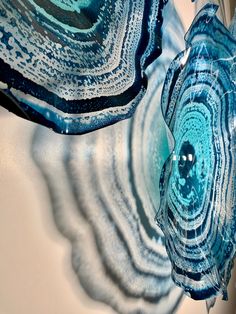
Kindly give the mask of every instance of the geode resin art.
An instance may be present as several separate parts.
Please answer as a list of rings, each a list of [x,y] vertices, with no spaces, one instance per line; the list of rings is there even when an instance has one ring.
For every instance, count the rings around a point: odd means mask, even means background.
[[[0,64],[1,72],[0,76],[1,88],[19,105],[11,106],[10,110],[28,119],[47,126],[58,132],[75,134],[84,133],[113,123],[122,119],[130,117],[145,93],[147,82],[144,73],[145,68],[161,53],[161,32],[163,0],[135,0],[131,1],[117,0],[93,0],[87,1],[65,0],[30,0],[16,1],[2,0],[0,6],[0,27],[1,41],[0,52],[1,60]]]
[[[31,145],[31,157],[39,169],[49,194],[53,218],[58,230],[71,244],[71,264],[79,283],[91,299],[109,305],[115,312],[123,314],[163,314],[174,313],[184,293],[197,300],[211,300],[219,295],[227,300],[227,290],[236,251],[236,16],[228,27],[217,16],[220,7],[209,1],[198,11],[186,35],[172,0],[2,0],[0,4],[0,90],[8,99],[0,104],[19,116],[37,123]]]
[[[221,293],[227,299],[226,289],[235,253],[236,237],[236,145],[236,42],[232,35],[216,17],[217,6],[210,4],[204,7],[197,15],[185,38],[186,42],[186,50],[180,53],[171,64],[166,77],[162,95],[162,108],[165,120],[174,138],[173,152],[164,166],[160,182],[161,188],[161,204],[157,216],[157,221],[160,225],[166,237],[166,245],[173,267],[173,277],[175,282],[182,287],[195,299],[205,299]]]

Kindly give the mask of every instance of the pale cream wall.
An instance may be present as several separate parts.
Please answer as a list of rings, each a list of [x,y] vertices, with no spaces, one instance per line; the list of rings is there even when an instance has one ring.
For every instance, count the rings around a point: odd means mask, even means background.
[[[68,243],[57,231],[53,222],[48,194],[40,173],[30,158],[29,150],[33,127],[31,123],[8,114],[0,115],[1,133],[0,176],[0,250],[1,254],[0,263],[0,314],[114,314],[112,310],[104,305],[99,307],[88,298],[77,283],[73,272],[69,265],[70,248]],[[236,292],[235,288],[236,274],[232,278],[229,291],[229,303],[219,300],[210,314],[233,314],[236,307]],[[197,302],[186,297],[176,314],[206,314],[205,302]]]

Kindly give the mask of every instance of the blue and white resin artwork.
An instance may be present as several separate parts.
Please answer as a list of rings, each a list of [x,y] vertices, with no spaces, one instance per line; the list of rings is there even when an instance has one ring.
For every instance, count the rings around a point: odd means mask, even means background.
[[[66,0],[0,0],[0,87],[14,102],[2,105],[20,116],[48,127],[59,133],[80,134],[100,128],[131,116],[144,95],[146,90],[147,82],[144,70],[161,52],[161,38],[162,10],[166,0],[92,0],[86,1]]]
[[[217,6],[209,3],[198,13],[185,37],[185,49],[183,27],[172,0],[0,0],[0,91],[11,100],[0,104],[19,116],[37,123],[31,146],[31,156],[39,169],[48,192],[53,219],[58,230],[71,244],[71,265],[79,284],[92,300],[104,303],[118,314],[171,314],[175,312],[184,293],[195,299],[213,300],[218,294],[227,300],[227,288],[236,251],[236,16],[228,29],[216,16]]]
[[[170,141],[173,151],[163,168],[160,184],[161,198],[160,208],[156,218],[164,233],[166,246],[173,268],[173,280],[181,287],[194,299],[207,299],[222,294],[223,299],[227,299],[227,286],[230,276],[236,249],[236,121],[236,42],[233,36],[216,17],[217,6],[209,3],[199,12],[186,36],[186,50],[179,54],[171,64],[165,82],[162,97],[162,107],[164,118],[174,138],[174,143]]]

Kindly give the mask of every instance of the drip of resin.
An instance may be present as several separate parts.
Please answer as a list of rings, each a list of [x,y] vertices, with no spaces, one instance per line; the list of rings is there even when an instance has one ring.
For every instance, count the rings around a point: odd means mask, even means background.
[[[186,36],[186,50],[179,54],[172,63],[168,71],[164,86],[162,97],[162,107],[165,120],[173,136],[174,141],[170,141],[173,151],[163,168],[160,181],[161,203],[156,218],[165,235],[166,247],[173,266],[173,279],[186,293],[195,299],[207,299],[222,293],[223,298],[227,300],[227,285],[229,280],[235,254],[236,242],[236,183],[235,179],[236,163],[236,106],[236,88],[235,84],[236,68],[236,41],[216,16],[217,5],[208,4],[199,12]]]
[[[145,69],[161,52],[161,39],[162,9],[167,0],[134,0],[130,1],[118,0],[63,1],[59,0],[24,0],[16,1],[0,0],[0,89],[14,101],[1,105],[20,116],[51,128],[56,132],[70,134],[80,134],[100,128],[131,116],[144,95],[147,84]]]
[[[114,311],[124,314],[169,314],[174,313],[182,296],[182,290],[175,286],[171,278],[171,265],[165,249],[163,233],[157,228],[153,218],[159,203],[159,195],[158,191],[160,171],[169,152],[166,144],[165,127],[160,108],[160,94],[167,68],[174,56],[184,48],[183,29],[174,9],[169,2],[164,11],[164,40],[163,55],[148,68],[148,89],[133,118],[83,136],[59,136],[50,132],[46,128],[38,127],[33,140],[32,155],[42,173],[51,196],[52,212],[58,230],[69,240],[72,246],[72,265],[79,283],[92,299],[109,305]]]
[[[214,298],[207,299],[206,302],[206,307],[208,314],[210,313],[210,311],[214,306],[216,302],[216,297],[212,297]]]

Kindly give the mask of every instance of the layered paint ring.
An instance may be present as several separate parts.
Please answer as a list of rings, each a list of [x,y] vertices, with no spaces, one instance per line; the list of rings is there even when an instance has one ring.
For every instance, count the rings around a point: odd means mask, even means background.
[[[236,249],[236,184],[235,180],[236,166],[236,134],[235,130],[236,108],[235,64],[236,60],[236,41],[216,16],[217,6],[208,4],[199,12],[186,36],[186,50],[179,54],[172,63],[167,74],[162,96],[162,107],[165,120],[174,137],[174,145],[172,154],[164,166],[160,182],[161,194],[161,204],[156,218],[166,237],[166,247],[173,266],[173,279],[180,286],[194,299],[206,299],[221,294],[227,299],[227,287]]]
[[[85,1],[65,0],[30,0],[12,1],[2,0],[0,6],[0,89],[14,101],[2,104],[9,110],[20,116],[51,128],[56,132],[68,134],[80,134],[100,128],[131,116],[145,93],[147,84],[145,69],[161,52],[161,38],[162,10],[166,0],[129,0],[91,0]]]

